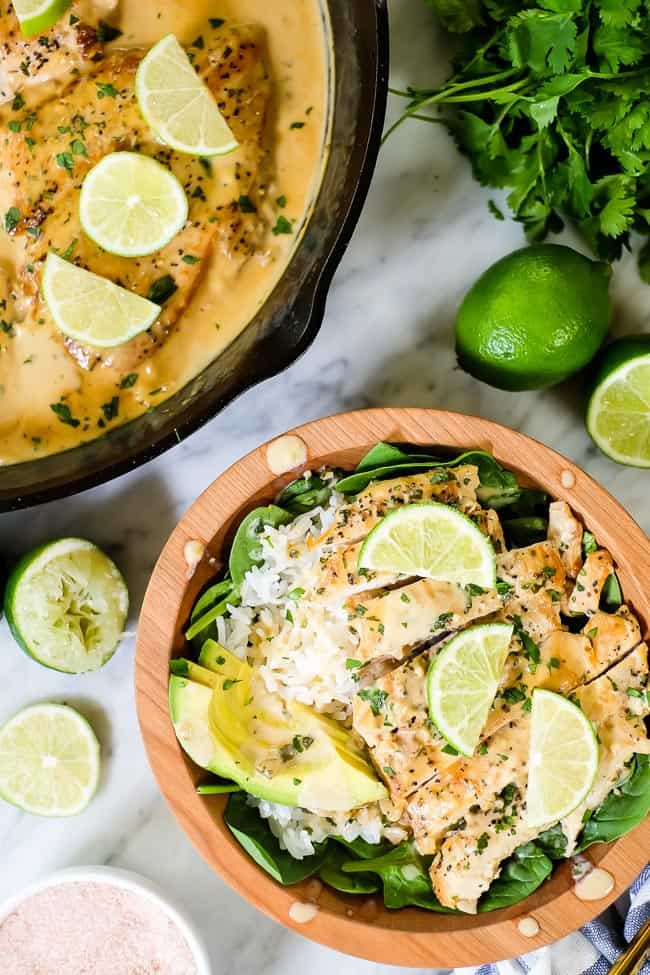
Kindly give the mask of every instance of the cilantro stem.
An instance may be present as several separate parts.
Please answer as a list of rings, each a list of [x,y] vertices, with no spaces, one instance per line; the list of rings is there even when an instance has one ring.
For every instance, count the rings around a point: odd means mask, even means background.
[[[393,88],[388,88],[390,93],[400,97],[412,99],[425,98],[442,93],[450,93],[470,88],[481,87],[506,79],[520,73],[519,68],[512,68],[487,76],[468,80],[464,82],[450,83],[442,87],[434,89],[419,89],[411,88],[406,91]]]

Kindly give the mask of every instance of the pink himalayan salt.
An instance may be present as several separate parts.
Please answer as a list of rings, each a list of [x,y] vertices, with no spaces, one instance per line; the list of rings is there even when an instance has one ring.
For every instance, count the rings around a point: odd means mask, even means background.
[[[37,893],[18,906],[0,925],[0,955],[5,975],[197,975],[197,968],[188,943],[179,928],[161,908],[143,896],[106,883],[84,882],[66,882]]]

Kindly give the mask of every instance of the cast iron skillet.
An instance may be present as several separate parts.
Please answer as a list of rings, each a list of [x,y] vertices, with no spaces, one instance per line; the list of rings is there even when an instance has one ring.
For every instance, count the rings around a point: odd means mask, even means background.
[[[331,151],[316,204],[305,233],[283,277],[252,322],[227,349],[190,383],[159,407],[102,438],[65,452],[4,468],[0,473],[0,512],[26,507],[94,487],[149,461],[187,437],[246,390],[289,367],[310,346],[321,327],[329,285],[359,219],[377,159],[386,106],[389,46],[386,0],[326,0],[332,24],[335,78]]]

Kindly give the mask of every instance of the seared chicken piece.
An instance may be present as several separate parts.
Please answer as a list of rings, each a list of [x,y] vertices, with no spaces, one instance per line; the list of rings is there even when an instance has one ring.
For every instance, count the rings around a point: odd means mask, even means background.
[[[359,541],[349,546],[336,546],[321,557],[318,574],[314,583],[315,597],[318,601],[329,603],[337,603],[362,592],[395,586],[397,583],[406,581],[406,577],[396,574],[372,572],[364,569],[359,572],[357,566],[363,542]],[[459,506],[491,540],[496,552],[505,551],[505,542],[501,525],[496,512],[482,509],[479,504],[462,498]]]
[[[581,706],[598,728],[600,750],[598,775],[592,789],[584,803],[562,822],[562,828],[567,840],[566,857],[573,854],[581,830],[585,814],[599,807],[618,782],[627,775],[626,766],[635,753],[650,754],[650,741],[647,737],[644,719],[650,712],[646,691],[648,679],[648,648],[644,642],[616,666],[611,669],[603,680],[578,689],[576,696]]]
[[[583,526],[575,517],[568,504],[562,501],[553,501],[549,506],[548,540],[559,550],[568,577],[575,579],[582,565],[582,548]]]
[[[614,571],[614,565],[612,557],[606,549],[600,549],[588,555],[576,579],[575,586],[569,598],[568,607],[570,612],[576,614],[592,614],[598,612],[602,590],[608,578]]]
[[[473,620],[483,617],[498,610],[501,604],[498,594],[494,591],[471,596],[461,587],[451,583],[422,579],[414,583],[374,597],[361,597],[350,603],[350,626],[359,636],[357,658],[365,663],[376,658],[402,659],[412,648],[438,637],[446,632],[460,629]]]
[[[529,715],[523,716],[488,742],[492,762],[472,760],[477,765],[471,771],[472,782],[483,779],[481,794],[449,833],[431,867],[431,875],[435,893],[444,905],[475,914],[480,896],[498,875],[502,864],[518,847],[535,838],[542,830],[526,826],[524,796],[526,791]],[[642,716],[646,709],[644,703],[630,720],[628,690],[632,688],[641,692],[647,681],[647,648],[643,645],[633,651],[610,672],[577,692],[581,707],[594,725],[601,745],[599,771],[585,808],[596,808],[625,772],[625,764],[634,753],[650,751]],[[507,771],[513,775],[504,786]]]
[[[221,30],[195,64],[212,90],[240,145],[234,153],[205,165],[202,160],[161,147],[141,117],[134,94],[135,73],[141,56],[139,52],[117,53],[105,58],[92,75],[80,78],[62,96],[41,106],[31,126],[28,142],[23,131],[9,134],[6,157],[12,203],[22,215],[15,234],[25,234],[26,256],[22,287],[33,307],[32,318],[49,318],[38,294],[43,261],[52,248],[80,265],[145,296],[156,282],[171,277],[172,290],[153,329],[116,350],[99,350],[68,342],[67,347],[82,367],[89,368],[98,362],[130,368],[164,342],[187,305],[201,277],[208,257],[215,250],[219,257],[215,273],[227,288],[230,279],[254,251],[262,227],[253,202],[263,157],[263,138],[270,90],[255,28]],[[144,259],[126,259],[105,253],[80,231],[78,212],[79,189],[87,170],[110,151],[125,149],[142,151],[156,158],[173,171],[185,188],[190,204],[189,220],[167,247]]]
[[[550,633],[562,627],[560,611],[565,582],[565,570],[559,552],[551,542],[543,541],[530,546],[510,551],[497,557],[497,577],[511,588],[504,596],[502,619],[514,622],[520,638],[523,632],[537,644]]]
[[[96,29],[100,20],[108,16],[117,6],[117,0],[80,0],[72,5],[55,26],[35,37],[27,38],[22,34],[11,0],[0,0],[0,103],[13,98],[19,92],[29,91],[31,108],[39,98],[38,86],[51,82],[68,83],[72,75],[91,68],[102,52],[103,45],[98,38]]]
[[[374,482],[339,508],[335,522],[318,540],[318,544],[331,545],[345,543],[350,544],[363,539],[388,511],[405,504],[423,502],[433,500],[458,506],[461,501],[476,502],[476,490],[478,486],[478,468],[469,465],[456,468],[437,468],[424,474],[408,475],[394,479]]]
[[[593,614],[583,628],[582,632],[589,638],[597,666],[606,661],[614,662],[638,644],[641,640],[641,632],[639,623],[628,607],[624,604],[614,613],[599,611]]]
[[[321,557],[313,587],[312,599],[329,604],[342,602],[359,593],[393,586],[406,577],[395,574],[365,570],[358,572],[358,560],[363,541],[350,546],[339,546],[326,553]]]

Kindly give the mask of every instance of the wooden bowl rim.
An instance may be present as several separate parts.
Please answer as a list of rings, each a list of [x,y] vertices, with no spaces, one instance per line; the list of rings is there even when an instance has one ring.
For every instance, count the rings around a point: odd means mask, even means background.
[[[168,716],[167,695],[168,661],[184,645],[180,628],[198,591],[213,573],[229,530],[247,509],[271,497],[303,469],[314,469],[326,461],[352,467],[370,445],[380,440],[454,449],[482,447],[507,466],[558,499],[566,500],[615,557],[626,600],[633,606],[647,634],[650,617],[650,597],[644,591],[643,577],[650,562],[650,542],[642,530],[609,493],[567,458],[534,439],[486,419],[439,410],[397,408],[361,410],[326,417],[287,431],[306,443],[308,463],[280,477],[272,475],[266,463],[266,442],[235,463],[210,485],[183,516],[160,555],[146,591],[138,628],[135,667],[136,707],[147,755],[161,790],[178,821],[202,855],[230,886],[274,920],[313,941],[368,960],[411,967],[473,965],[519,955],[557,940],[594,918],[621,894],[647,862],[650,837],[650,819],[613,844],[591,848],[589,858],[612,874],[616,881],[610,896],[596,902],[582,902],[573,894],[569,862],[559,866],[547,882],[521,905],[486,915],[458,917],[432,914],[415,908],[389,912],[376,898],[351,898],[326,888],[318,895],[319,911],[308,924],[298,924],[289,917],[291,905],[314,897],[314,881],[288,888],[278,885],[247,857],[229,833],[220,814],[225,800],[199,798],[194,787],[200,774],[179,748]],[[184,556],[185,543],[196,538],[206,543],[212,566],[206,560],[190,580]],[[524,937],[517,928],[518,918],[532,914],[541,926],[537,937]]]

